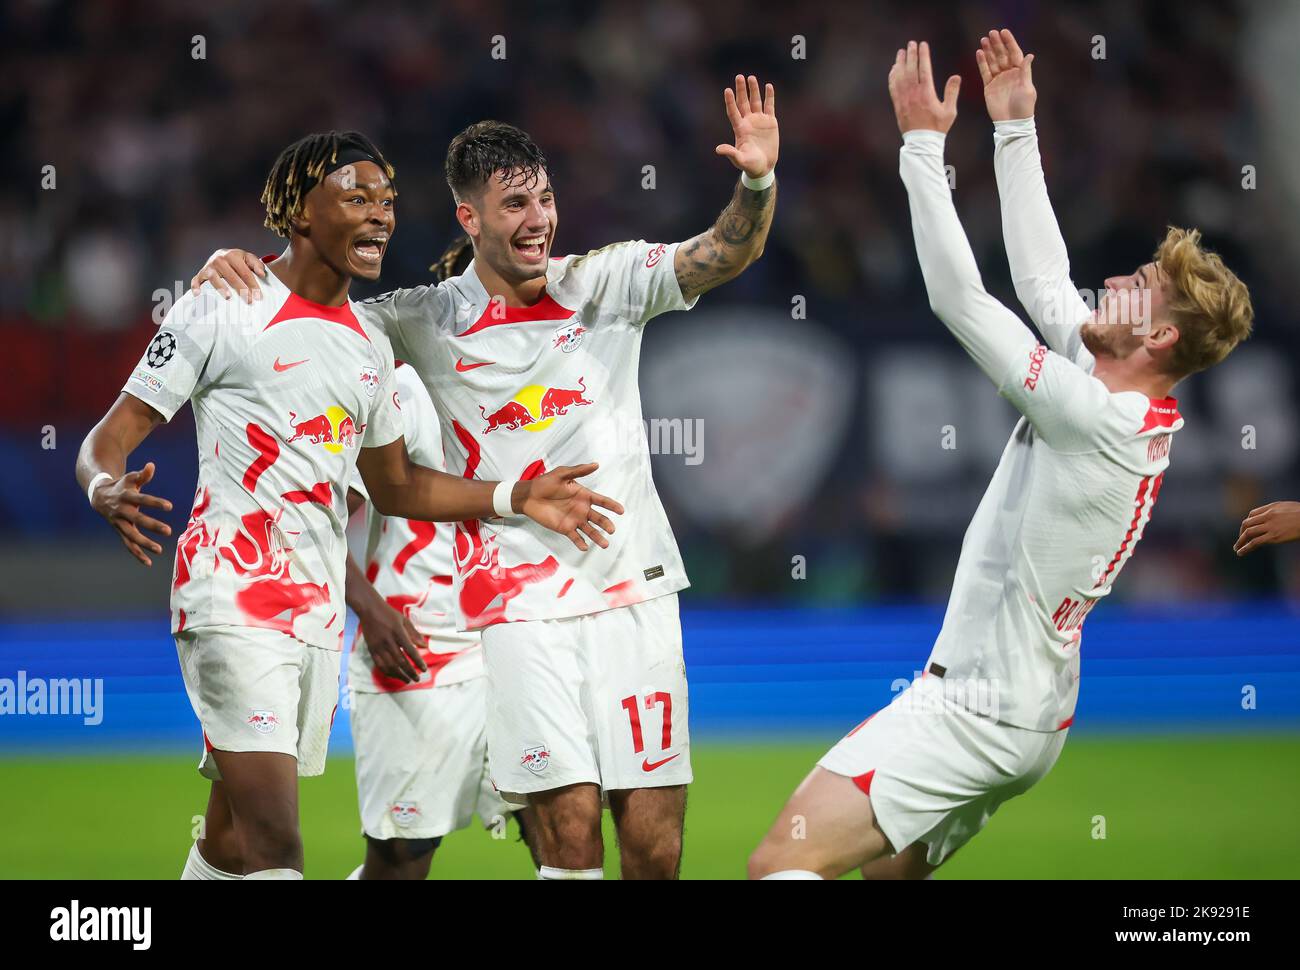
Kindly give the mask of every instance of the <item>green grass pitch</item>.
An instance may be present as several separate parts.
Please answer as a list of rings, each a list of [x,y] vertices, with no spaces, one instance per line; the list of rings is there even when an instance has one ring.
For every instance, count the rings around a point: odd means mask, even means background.
[[[1300,738],[1289,736],[1181,736],[1072,738],[1053,772],[1030,792],[1004,806],[985,829],[941,870],[936,878],[1294,878],[1300,855],[1300,829],[1293,823],[1300,794]],[[36,757],[0,759],[0,878],[177,878],[191,841],[192,817],[202,813],[208,788],[187,757]],[[689,794],[683,878],[743,878],[747,855],[766,830],[786,797],[830,743],[699,743],[693,751],[696,780]],[[343,878],[361,859],[352,761],[336,756],[323,777],[302,783],[302,820],[309,878]],[[477,827],[448,836],[435,858],[431,878],[533,878],[527,851],[515,838],[497,839]],[[607,875],[617,875],[617,859],[607,817]],[[1100,826],[1103,817],[1106,838],[1094,837]]]

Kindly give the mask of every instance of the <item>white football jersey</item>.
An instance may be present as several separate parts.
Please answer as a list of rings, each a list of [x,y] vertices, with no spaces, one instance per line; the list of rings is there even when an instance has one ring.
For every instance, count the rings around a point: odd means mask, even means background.
[[[1035,148],[1032,160],[999,150],[997,163],[1010,265],[1017,288],[1052,349],[1040,343],[1020,320],[986,292],[954,207],[943,163],[944,134],[920,129],[905,132],[899,171],[908,190],[915,242],[932,308],[999,390],[1022,413],[965,536],[943,625],[925,671],[945,680],[945,696],[1006,724],[1052,732],[1071,724],[1079,689],[1081,627],[1088,613],[1109,592],[1142,535],[1159,492],[1172,436],[1183,424],[1173,397],[1152,399],[1135,390],[1113,392],[1092,373],[1096,360],[1083,345],[1081,327],[1092,315],[1068,280],[1068,262],[1049,207]]]
[[[376,669],[366,646],[354,644],[349,665],[349,682],[354,691],[385,692],[420,689],[460,682],[484,674],[479,633],[459,631],[453,591],[452,524],[427,522],[381,515],[372,505],[367,508],[368,533],[365,575],[393,609],[403,613],[425,640],[419,651],[428,669],[415,684],[388,677]],[[410,366],[397,365],[396,383],[408,454],[415,463],[438,470],[446,470],[438,417],[425,388]],[[352,487],[366,496],[364,484],[356,474]]]
[[[399,358],[411,364],[425,384],[441,418],[448,471],[483,480],[531,479],[557,466],[597,461],[601,467],[582,483],[624,504],[608,549],[578,550],[568,539],[523,518],[457,523],[455,540],[456,596],[464,629],[476,629],[495,623],[576,616],[640,602],[686,588],[688,582],[674,537],[654,487],[638,386],[639,355],[644,325],[659,313],[694,306],[683,298],[673,267],[676,246],[635,241],[549,262],[545,294],[535,306],[517,309],[491,302],[473,267],[439,286],[399,290],[366,302],[366,310],[381,320]]]
[[[395,405],[392,350],[382,331],[361,321],[352,303],[330,308],[296,296],[271,271],[262,282],[263,298],[250,306],[237,299],[225,300],[206,283],[197,298],[187,292],[170,311],[122,390],[151,406],[168,421],[187,400],[193,403],[199,452],[198,482],[188,526],[177,540],[171,599],[173,631],[220,624],[275,629],[315,646],[340,649],[346,615],[344,602],[346,495],[359,448],[387,445],[402,435],[401,415]]]
[[[1022,413],[965,535],[943,626],[927,664],[937,664],[967,700],[1004,723],[1039,730],[1057,730],[1070,724],[1079,692],[1081,627],[1087,615],[1109,592],[1146,528],[1159,492],[1173,433],[1183,426],[1174,398],[1150,399],[1135,391],[1113,393],[1091,374],[1092,356],[1080,343],[1074,361],[1030,343],[999,389]]]

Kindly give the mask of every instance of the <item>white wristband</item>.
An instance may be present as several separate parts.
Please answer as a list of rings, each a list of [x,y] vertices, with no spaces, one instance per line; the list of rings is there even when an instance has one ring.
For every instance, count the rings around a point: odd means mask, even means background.
[[[98,483],[102,480],[111,480],[115,477],[109,473],[101,471],[94,476],[90,482],[87,489],[87,500],[93,504],[93,493]]]
[[[495,514],[504,518],[515,516],[511,499],[514,482],[502,481],[497,484],[493,494],[493,507]]]
[[[761,191],[773,184],[775,177],[774,170],[774,166],[768,173],[757,179],[753,179],[746,173],[742,171],[741,180],[742,185],[747,189],[754,191]]]

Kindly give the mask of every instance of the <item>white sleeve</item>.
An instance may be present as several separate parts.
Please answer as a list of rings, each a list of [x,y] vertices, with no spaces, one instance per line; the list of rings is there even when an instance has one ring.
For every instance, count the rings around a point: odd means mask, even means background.
[[[903,134],[904,143],[900,153],[900,173],[908,192],[915,244],[932,309],[984,372],[999,388],[1012,363],[1027,354],[1037,343],[1031,332],[1014,314],[986,292],[972,252],[955,209],[943,165],[944,134],[933,130],[914,130]]]
[[[899,169],[908,190],[915,242],[932,309],[1004,396],[1033,424],[1049,445],[1062,451],[1093,447],[1103,429],[1100,418],[1112,410],[1106,406],[1110,396],[1104,385],[1071,361],[1041,346],[1027,327],[1012,312],[986,293],[972,252],[954,207],[943,164],[944,135],[938,131],[918,130],[905,133]]]
[[[567,272],[584,279],[592,300],[604,309],[618,312],[611,315],[641,326],[659,314],[670,311],[692,309],[698,299],[698,295],[688,301],[684,298],[675,271],[675,255],[680,243],[648,243],[644,239],[613,244],[574,259]]]
[[[1050,348],[1074,361],[1081,348],[1079,328],[1092,314],[1071,280],[1068,254],[1048,196],[1037,140],[1035,122],[1032,118],[995,122],[995,170],[1000,198],[1005,249],[1018,298]]]
[[[166,315],[158,331],[152,338],[122,390],[152,407],[167,421],[193,396],[214,379],[219,367],[210,359],[216,351],[223,328],[238,327],[247,313],[240,301],[226,301],[209,285],[204,285],[197,297],[187,291]]]
[[[404,436],[404,430],[401,411],[397,403],[398,389],[392,352],[382,336],[377,335],[373,343],[380,351],[383,357],[384,370],[379,387],[376,391],[374,405],[370,411],[367,423],[362,434],[361,446],[368,448],[385,446]]]
[[[396,358],[408,362],[418,359],[428,348],[429,342],[442,339],[441,328],[444,324],[444,318],[454,317],[455,303],[450,290],[446,287],[421,285],[391,291],[360,301],[366,318],[377,325],[387,338]]]

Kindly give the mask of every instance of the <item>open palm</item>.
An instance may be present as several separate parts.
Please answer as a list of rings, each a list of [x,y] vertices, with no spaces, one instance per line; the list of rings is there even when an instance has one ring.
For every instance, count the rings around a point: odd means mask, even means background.
[[[1036,92],[1032,79],[1032,63],[1035,55],[1024,55],[1011,32],[1005,29],[991,32],[981,39],[981,47],[976,56],[984,88],[986,104],[991,120],[1001,121],[1033,117],[1036,100]]]
[[[736,75],[733,88],[724,89],[724,102],[728,118],[733,128],[734,145],[717,145],[716,153],[730,159],[735,166],[755,180],[765,175],[776,165],[779,143],[774,88],[771,83],[766,84],[765,92],[761,95],[758,79],[754,76]]]

